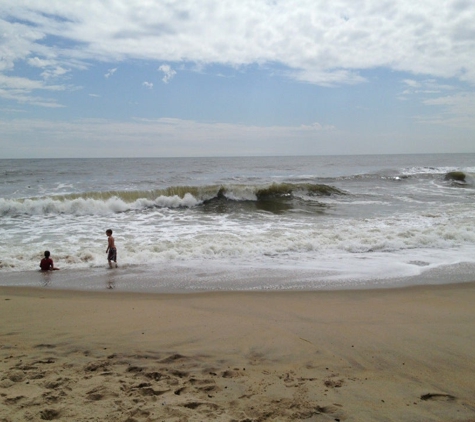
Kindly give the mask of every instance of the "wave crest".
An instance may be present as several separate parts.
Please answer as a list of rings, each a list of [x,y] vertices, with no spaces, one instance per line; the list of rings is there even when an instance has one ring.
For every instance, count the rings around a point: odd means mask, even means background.
[[[189,186],[175,186],[160,190],[140,191],[114,191],[92,192],[46,197],[19,199],[8,199],[0,198],[0,216],[64,214],[81,215],[104,215],[151,208],[190,208],[217,202],[252,203],[286,200],[296,198],[304,201],[306,197],[337,195],[345,194],[332,186],[312,184],[294,184],[284,183],[265,186],[257,186],[241,185],[223,186],[215,185],[199,187]]]

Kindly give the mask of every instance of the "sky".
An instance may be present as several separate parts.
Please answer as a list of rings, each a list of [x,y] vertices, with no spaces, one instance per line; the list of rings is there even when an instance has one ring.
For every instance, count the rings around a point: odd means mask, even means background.
[[[475,153],[475,2],[471,0],[85,0],[0,0],[0,158],[126,157],[307,155],[442,153]]]

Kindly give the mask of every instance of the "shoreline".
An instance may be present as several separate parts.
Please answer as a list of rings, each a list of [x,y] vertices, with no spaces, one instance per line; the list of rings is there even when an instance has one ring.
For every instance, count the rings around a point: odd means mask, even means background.
[[[114,288],[110,289],[105,285],[100,289],[91,289],[87,290],[74,287],[58,287],[47,285],[0,285],[0,297],[9,293],[15,296],[29,296],[36,292],[47,292],[53,296],[63,297],[76,296],[114,295],[135,298],[143,297],[161,299],[168,297],[218,295],[264,295],[333,294],[338,294],[366,292],[395,292],[409,290],[423,290],[428,289],[432,290],[457,289],[475,287],[475,280],[471,281],[451,281],[417,284],[370,284],[362,286],[355,286],[347,285],[343,287],[333,288],[310,289],[301,288],[275,289],[225,290],[187,290],[165,291],[137,290],[119,290]],[[44,273],[39,271],[37,273],[42,277]],[[51,273],[52,276],[58,273]]]
[[[419,274],[413,275],[382,278],[340,278],[333,274],[320,273],[310,269],[245,267],[207,267],[205,271],[201,268],[194,266],[179,265],[162,268],[151,266],[143,267],[123,266],[111,269],[104,267],[81,269],[63,269],[54,272],[28,271],[17,271],[3,272],[0,287],[9,286],[46,288],[60,290],[85,291],[95,291],[114,290],[131,293],[140,292],[151,294],[168,294],[181,293],[190,294],[206,292],[311,291],[365,290],[401,288],[422,285],[437,285],[466,283],[471,281],[475,272],[475,264],[470,262],[462,262],[454,264],[428,269]]]
[[[455,284],[409,286],[397,288],[313,291],[280,291],[167,293],[58,290],[46,288],[0,286],[1,347],[0,352],[0,415],[7,420],[60,420],[71,421],[102,420],[155,421],[205,420],[234,421],[294,420],[317,421],[415,421],[475,421],[473,354],[475,347],[475,282]]]

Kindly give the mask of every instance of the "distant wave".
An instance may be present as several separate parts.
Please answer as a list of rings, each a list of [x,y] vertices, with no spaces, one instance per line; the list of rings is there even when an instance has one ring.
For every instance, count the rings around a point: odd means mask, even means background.
[[[229,186],[215,185],[199,187],[189,186],[177,186],[159,190],[141,191],[104,191],[21,199],[8,199],[0,198],[0,216],[64,214],[81,215],[101,215],[153,208],[191,208],[200,206],[207,210],[221,211],[223,203],[228,205],[227,211],[231,211],[230,204],[239,205],[251,205],[248,210],[252,208],[274,212],[278,212],[307,203],[311,205],[315,205],[313,198],[322,196],[345,195],[343,191],[328,185],[305,183],[284,183],[264,186],[240,185],[233,185]]]
[[[469,187],[475,185],[475,168],[470,168],[466,170],[455,170],[451,167],[441,167],[437,168],[433,167],[410,167],[412,168],[396,169],[387,169],[371,173],[366,173],[339,177],[337,180],[365,180],[369,181],[390,180],[396,181],[416,179],[414,180],[433,180],[437,182],[452,181],[461,182]],[[449,176],[454,174],[463,175],[463,179],[451,177]]]

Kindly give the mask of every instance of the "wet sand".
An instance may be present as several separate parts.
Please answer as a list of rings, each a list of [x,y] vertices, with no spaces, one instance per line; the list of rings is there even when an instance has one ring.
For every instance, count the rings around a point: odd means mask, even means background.
[[[475,421],[475,283],[372,290],[294,292],[232,292],[189,294],[155,294],[121,293],[116,291],[84,292],[22,287],[0,287],[0,421],[56,420],[67,421],[370,421]]]

